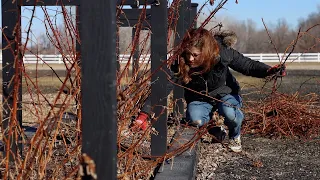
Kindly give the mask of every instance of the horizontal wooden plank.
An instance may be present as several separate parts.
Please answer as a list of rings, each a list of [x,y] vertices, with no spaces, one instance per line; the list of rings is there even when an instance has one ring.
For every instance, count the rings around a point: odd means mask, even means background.
[[[140,9],[122,9],[122,12],[119,17],[120,20],[124,20],[128,19],[133,20],[138,20],[141,14],[143,11],[145,10]],[[145,12],[146,10],[146,19],[150,19],[151,15],[151,11],[150,9],[146,9]]]
[[[80,0],[45,0],[41,0],[36,3],[37,0],[33,0],[25,1],[25,0],[20,3],[22,3],[21,6],[36,6],[34,5],[41,6],[62,6],[60,5],[69,6],[80,6]],[[60,2],[62,1],[62,3]]]
[[[41,6],[41,5],[50,6],[60,6],[61,4],[61,0],[46,0],[38,1],[35,5],[36,0],[31,0],[27,1],[22,1],[21,7],[22,6],[32,6],[36,5]],[[62,4],[66,6],[80,6],[80,0],[62,0]],[[129,5],[129,6],[133,5],[133,6],[135,5],[133,0],[124,0],[126,1],[122,4],[125,5]],[[139,5],[144,5],[146,1],[148,3],[146,4],[151,4],[156,0],[147,0],[145,1],[141,1],[140,0]],[[191,3],[191,8],[196,7],[199,5],[196,3]],[[117,0],[117,5],[120,5],[122,1],[123,0]]]
[[[122,5],[120,4],[125,5],[136,6],[136,0],[117,0],[117,5]],[[140,6],[141,5],[145,5],[145,4],[149,5],[153,4],[158,0],[138,0]]]

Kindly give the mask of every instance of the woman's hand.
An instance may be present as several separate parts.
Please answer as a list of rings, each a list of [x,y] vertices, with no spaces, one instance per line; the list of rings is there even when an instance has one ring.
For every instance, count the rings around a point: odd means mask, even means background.
[[[285,64],[278,64],[272,67],[267,70],[269,76],[270,75],[276,75],[278,77],[282,77],[286,76],[286,68]]]

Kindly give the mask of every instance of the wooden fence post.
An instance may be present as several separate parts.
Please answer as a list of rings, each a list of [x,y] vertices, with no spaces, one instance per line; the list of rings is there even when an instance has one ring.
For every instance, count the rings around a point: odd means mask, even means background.
[[[140,46],[139,41],[138,39],[138,43],[137,43],[135,48],[134,51],[132,58],[132,76],[134,76],[137,72],[139,68],[139,59],[140,61],[139,55],[140,51],[139,46]],[[136,33],[135,33],[137,28],[133,27],[132,30],[132,42],[133,42],[135,37]]]
[[[168,81],[165,73],[158,69],[163,62],[167,59],[167,16],[167,0],[159,0],[160,4],[158,5],[152,5],[151,10],[151,29],[152,33],[151,38],[151,72],[158,71],[152,76],[151,97],[151,102],[152,106],[155,106],[153,110],[156,115],[160,117],[153,123],[153,127],[158,131],[158,135],[151,135],[151,155],[156,156],[161,156],[165,154],[167,150],[167,109],[162,108],[167,106],[167,95],[168,97],[167,87]],[[166,70],[166,65],[161,69]]]
[[[18,152],[18,147],[21,153],[22,149],[22,143],[17,144],[17,141],[21,139],[20,135],[16,136],[14,132],[9,133],[9,127],[13,128],[14,121],[12,113],[12,108],[14,105],[14,85],[18,85],[15,83],[19,83],[17,91],[18,96],[16,100],[17,106],[16,119],[21,128],[22,122],[22,110],[21,106],[22,94],[22,83],[21,72],[16,73],[20,68],[18,67],[21,60],[21,58],[18,54],[20,53],[17,43],[21,43],[21,39],[20,22],[21,6],[18,6],[17,1],[13,3],[10,1],[2,0],[2,25],[3,29],[2,38],[2,73],[3,105],[2,103],[3,111],[2,124],[3,126],[4,136],[7,141],[10,141],[10,147],[5,147],[11,150],[14,155],[10,154],[9,158],[12,162],[14,157]],[[21,78],[17,81],[13,81],[12,78]],[[15,57],[17,57],[17,61],[15,63]],[[15,77],[15,73],[17,77]]]
[[[86,0],[80,0],[80,17],[81,21],[80,26],[82,70],[82,82],[81,86],[82,100],[82,152],[90,156],[95,162],[98,179],[116,179],[117,169],[117,129],[116,110],[117,106],[116,97],[116,1],[110,0],[95,0],[93,3]]]
[[[179,9],[179,13],[178,17],[179,17],[177,24],[177,30],[175,40],[175,45],[178,45],[181,41],[183,38],[185,33],[188,29],[192,22],[191,15],[190,17],[191,5],[191,0],[182,0],[180,3]],[[175,116],[176,116],[179,114],[183,116],[185,115],[184,110],[184,104],[182,100],[184,96],[184,90],[183,88],[178,86],[174,86],[173,93],[173,99],[175,100],[179,99],[178,100],[176,105],[174,105],[174,113],[176,113]]]

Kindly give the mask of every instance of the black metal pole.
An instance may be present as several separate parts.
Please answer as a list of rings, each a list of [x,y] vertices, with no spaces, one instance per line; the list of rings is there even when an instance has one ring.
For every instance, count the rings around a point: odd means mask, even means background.
[[[98,179],[116,179],[117,147],[116,141],[117,141],[116,109],[117,105],[116,98],[116,1],[110,0],[95,0],[93,3],[86,0],[80,0],[81,22],[80,27],[82,66],[82,84],[81,88],[82,96],[82,142],[82,152],[90,156],[95,162]]]
[[[22,125],[22,111],[21,107],[22,91],[22,86],[21,73],[16,74],[19,78],[18,82],[13,80],[16,70],[15,65],[15,58],[17,55],[17,63],[21,60],[19,48],[17,43],[21,42],[21,35],[20,28],[15,29],[16,25],[20,26],[19,16],[21,13],[21,9],[17,2],[13,3],[10,1],[2,0],[2,26],[3,30],[2,37],[2,75],[3,97],[2,101],[3,111],[2,122],[4,135],[5,139],[10,140],[10,145],[9,149],[13,152],[14,155],[17,155],[19,147],[21,153],[22,148],[22,144],[20,142],[17,148],[17,140],[21,138],[14,135],[13,131],[10,137],[8,130],[11,123],[14,123],[11,118],[12,114],[12,107],[14,106],[13,97],[14,86],[16,83],[20,83],[18,90],[17,105],[17,109],[16,117],[18,122],[21,127]],[[9,160],[13,161],[14,156],[10,153]]]
[[[157,120],[157,121],[153,123],[153,127],[158,131],[158,135],[151,135],[151,155],[156,156],[161,156],[165,154],[167,150],[167,110],[160,106],[167,106],[167,95],[168,97],[167,86],[168,82],[165,73],[159,70],[157,73],[153,75],[151,80],[153,83],[151,87],[151,100],[152,106],[155,106],[153,110],[156,117],[161,113],[163,113]],[[151,71],[155,72],[163,62],[162,61],[167,59],[167,0],[160,0],[160,5],[153,5],[151,8],[151,29],[152,33],[151,38]],[[164,64],[163,69],[165,70],[166,66]]]

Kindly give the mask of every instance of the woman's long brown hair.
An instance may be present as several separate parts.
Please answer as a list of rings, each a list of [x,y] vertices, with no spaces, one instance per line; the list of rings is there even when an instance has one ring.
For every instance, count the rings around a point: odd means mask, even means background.
[[[183,50],[179,57],[179,67],[178,65],[179,70],[178,74],[177,74],[183,82],[187,84],[191,81],[191,77],[190,76],[194,74],[200,74],[205,73],[211,70],[211,69],[217,62],[217,61],[219,54],[219,48],[217,42],[213,36],[213,34],[209,31],[203,28],[199,28],[197,29],[193,29],[188,32],[184,38],[181,44],[181,47]],[[187,50],[193,48],[191,47],[195,47],[198,48],[201,52],[200,58],[203,60],[201,65],[200,66],[198,71],[190,71],[191,69],[187,62],[186,53]]]

